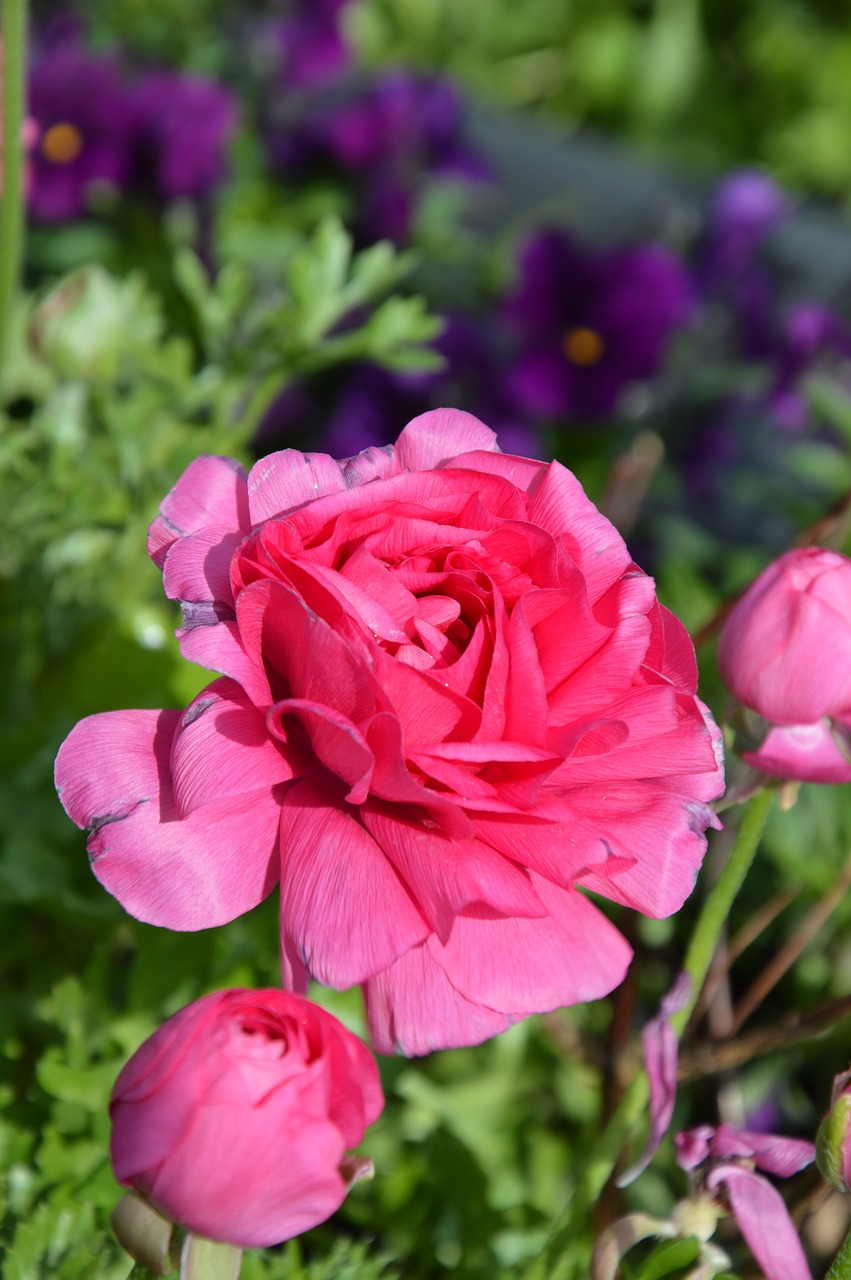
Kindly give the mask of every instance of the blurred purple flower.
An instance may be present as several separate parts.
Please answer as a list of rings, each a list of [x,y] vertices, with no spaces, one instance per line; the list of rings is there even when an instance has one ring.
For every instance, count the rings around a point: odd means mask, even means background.
[[[50,45],[32,63],[29,78],[29,114],[38,126],[38,143],[32,153],[32,181],[28,205],[35,220],[57,223],[78,218],[89,212],[92,194],[99,186],[123,191],[131,178],[135,114],[122,69],[115,57],[91,54],[74,42]]]
[[[798,388],[802,378],[820,364],[828,364],[851,359],[851,331],[841,317],[825,306],[817,303],[805,302],[795,306],[782,318],[773,358],[775,375],[768,399],[769,408],[778,423],[791,434],[800,434],[807,425],[808,415],[806,403]]]
[[[142,77],[135,89],[133,99],[136,117],[137,177],[160,198],[167,201],[179,197],[202,197],[220,182],[225,174],[227,145],[236,121],[235,105],[229,92],[214,81],[176,71],[161,70],[151,72]]]
[[[273,105],[272,118],[266,130],[272,165],[288,177],[323,171],[347,177],[353,185],[357,208],[354,227],[360,244],[386,238],[400,244],[409,238],[423,181],[427,175],[479,180],[489,176],[483,163],[463,140],[463,106],[456,88],[445,80],[394,69],[364,88],[310,105],[305,114],[292,120],[289,103],[283,98]]]
[[[283,17],[268,24],[267,35],[277,54],[278,71],[283,83],[294,90],[307,90],[328,82],[345,70],[349,66],[350,54],[339,28],[341,12],[350,0],[295,0],[295,3],[275,4],[274,9],[283,9]]]
[[[700,1168],[702,1182],[708,1192],[721,1196],[732,1212],[751,1251],[768,1280],[811,1280],[811,1274],[796,1231],[783,1199],[770,1183],[754,1171],[761,1170],[779,1177],[788,1177],[811,1164],[815,1157],[815,1147],[811,1142],[723,1126],[702,1126],[676,1135],[677,1160],[682,1169],[690,1171]]]
[[[508,388],[520,409],[531,416],[597,418],[613,412],[626,385],[653,375],[660,369],[671,335],[688,320],[693,308],[693,286],[685,267],[665,248],[651,244],[604,252],[589,250],[564,231],[546,231],[531,238],[520,255],[520,279],[505,304],[505,317],[518,335],[520,353],[509,376]]]
[[[699,269],[702,283],[711,290],[738,278],[751,267],[764,241],[791,214],[791,203],[785,193],[767,174],[755,169],[742,169],[731,172],[716,188],[711,197],[706,217],[706,235]]]

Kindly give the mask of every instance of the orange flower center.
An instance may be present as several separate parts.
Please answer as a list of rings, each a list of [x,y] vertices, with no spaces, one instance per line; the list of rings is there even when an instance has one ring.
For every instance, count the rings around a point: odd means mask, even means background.
[[[83,147],[83,137],[79,129],[72,124],[63,122],[54,125],[46,131],[41,143],[41,149],[44,156],[50,163],[58,165],[69,164],[77,158]]]
[[[601,336],[595,331],[586,327],[574,327],[566,331],[562,339],[562,350],[567,359],[573,364],[580,366],[590,366],[596,364],[602,357],[605,348]]]

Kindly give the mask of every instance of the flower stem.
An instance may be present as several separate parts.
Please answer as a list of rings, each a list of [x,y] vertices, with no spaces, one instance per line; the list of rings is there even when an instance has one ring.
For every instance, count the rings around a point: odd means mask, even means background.
[[[571,1202],[538,1265],[533,1267],[529,1277],[551,1279],[587,1273],[587,1266],[583,1268],[578,1243],[589,1212],[612,1175],[622,1150],[647,1107],[650,1085],[643,1069],[629,1085],[595,1146],[594,1152],[578,1179]],[[748,804],[730,857],[705,902],[689,944],[683,966],[693,981],[688,1002],[671,1020],[677,1035],[681,1034],[696,1004],[720,936],[732,905],[753,861],[767,821],[774,792],[768,788],[756,794]]]
[[[2,0],[2,200],[0,204],[0,395],[2,391],[13,308],[19,281],[23,234],[23,184],[24,160],[22,134],[24,115],[26,52],[27,0]]]
[[[829,1271],[824,1280],[851,1280],[851,1231],[849,1231]]]

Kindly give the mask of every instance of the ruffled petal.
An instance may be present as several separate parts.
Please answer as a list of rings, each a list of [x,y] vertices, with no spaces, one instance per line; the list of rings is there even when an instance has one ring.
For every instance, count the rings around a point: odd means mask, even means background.
[[[209,527],[226,536],[240,530],[246,534],[250,529],[246,471],[232,458],[204,455],[193,460],[160,506],[160,513],[151,524],[148,535],[148,551],[155,563],[162,568],[168,548],[177,540]]]
[[[214,682],[199,694],[180,719],[171,750],[171,769],[174,800],[182,818],[199,808],[230,796],[248,795],[286,781],[302,771],[298,757],[286,745],[271,738],[267,730],[265,716],[258,710],[239,685],[227,678]]]
[[[248,497],[252,524],[257,525],[264,521],[290,512],[328,494],[345,491],[348,486],[341,465],[327,454],[303,453],[291,448],[264,456],[252,467],[247,483]]]
[[[278,878],[277,842],[280,807],[279,788],[268,785],[251,793],[221,799],[181,818],[175,802],[170,773],[171,748],[183,713],[177,711],[117,711],[89,717],[78,724],[61,747],[56,764],[56,786],[67,813],[78,826],[91,829],[88,846],[94,874],[131,914],[147,922],[176,930],[193,930],[225,924],[258,904],[273,890]]]

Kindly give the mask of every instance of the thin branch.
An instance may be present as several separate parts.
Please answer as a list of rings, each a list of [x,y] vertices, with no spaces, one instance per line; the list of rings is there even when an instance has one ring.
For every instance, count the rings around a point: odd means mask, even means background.
[[[851,888],[851,859],[849,857],[840,875],[808,913],[790,938],[752,984],[737,1005],[734,1015],[732,1034],[736,1033],[798,959],[807,947],[815,938]]]
[[[757,1058],[806,1042],[836,1026],[851,1016],[851,994],[808,1013],[794,1012],[781,1019],[775,1026],[754,1031],[733,1040],[723,1042],[705,1041],[682,1048],[677,1077],[680,1083],[701,1079],[746,1064]]]

